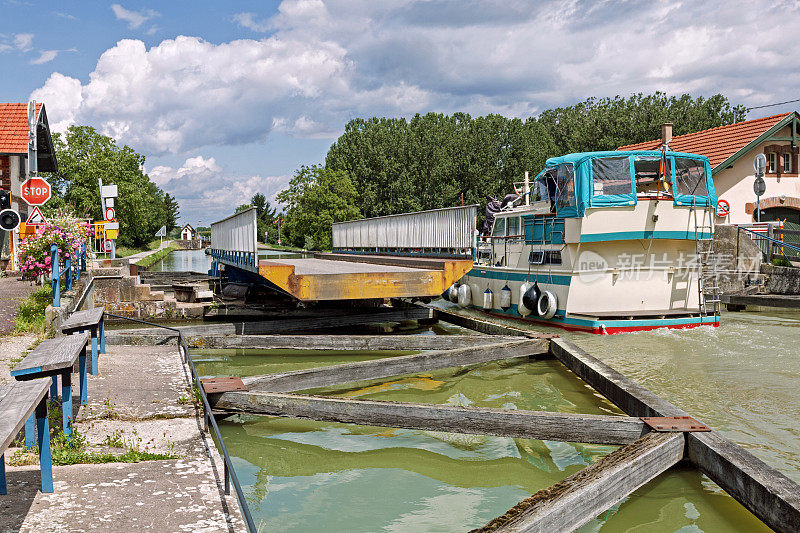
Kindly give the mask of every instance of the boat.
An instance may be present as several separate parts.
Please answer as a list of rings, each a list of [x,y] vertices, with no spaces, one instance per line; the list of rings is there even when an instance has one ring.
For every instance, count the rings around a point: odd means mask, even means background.
[[[548,159],[543,170],[532,179],[515,185],[516,194],[489,206],[484,233],[477,237],[473,268],[446,291],[445,297],[461,306],[563,328],[601,334],[609,334],[665,328],[687,328],[719,325],[720,305],[713,259],[713,235],[717,200],[709,160],[705,156],[671,151],[667,148],[654,151],[608,151],[576,153]]]

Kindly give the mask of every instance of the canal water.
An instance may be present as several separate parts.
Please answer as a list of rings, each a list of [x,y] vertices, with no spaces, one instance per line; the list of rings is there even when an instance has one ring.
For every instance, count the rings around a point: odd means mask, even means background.
[[[150,267],[149,270],[154,271],[189,272],[207,273],[211,267],[211,257],[205,254],[205,250],[178,250],[172,252]],[[259,250],[259,259],[299,258],[304,256],[302,254],[272,250]]]
[[[228,420],[220,426],[257,524],[270,531],[464,531],[483,525],[535,491],[550,485],[610,452],[615,447],[368,427],[247,415]],[[609,336],[559,332],[599,358],[720,431],[790,477],[800,482],[800,397],[797,393],[797,379],[800,374],[800,313],[725,313],[721,328],[704,327],[692,330],[664,330]],[[325,394],[360,398],[583,413],[622,413],[554,361],[488,363],[470,371],[451,369],[404,377],[361,382],[324,390]],[[584,527],[581,531],[767,531],[761,523],[702,474],[686,467],[663,475]],[[206,375],[253,375],[382,357],[384,353],[273,351],[203,351],[196,356],[199,373]],[[532,330],[555,332],[549,328],[530,326]]]

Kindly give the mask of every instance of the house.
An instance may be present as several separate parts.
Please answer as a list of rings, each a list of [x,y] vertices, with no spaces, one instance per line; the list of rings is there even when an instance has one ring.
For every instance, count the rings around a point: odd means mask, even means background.
[[[798,161],[798,145],[800,141],[800,113],[790,112],[718,127],[675,137],[671,137],[671,125],[663,130],[661,139],[620,147],[619,150],[642,150],[659,149],[666,138],[671,150],[705,155],[710,159],[715,187],[722,206],[726,202],[730,206],[729,215],[717,218],[717,223],[746,224],[756,220],[756,197],[753,189],[754,177],[753,159],[759,154],[765,154],[767,161],[765,180],[767,192],[760,198],[761,221],[785,220],[795,224],[800,223],[800,177]]]
[[[181,240],[192,240],[194,237],[195,231],[194,229],[191,225],[187,224],[182,228],[181,233]]]
[[[27,219],[29,206],[21,197],[21,186],[29,174],[29,166],[30,130],[35,129],[37,150],[36,157],[39,172],[56,172],[58,167],[44,103],[35,104],[36,114],[29,127],[28,103],[0,103],[0,190],[11,191],[11,208],[19,213],[23,222]],[[12,232],[0,231],[0,268],[9,265],[13,269],[15,268],[14,253],[19,241],[19,229]]]

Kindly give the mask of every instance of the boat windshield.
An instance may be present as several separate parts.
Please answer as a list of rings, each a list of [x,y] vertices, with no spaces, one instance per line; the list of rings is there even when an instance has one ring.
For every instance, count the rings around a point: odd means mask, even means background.
[[[672,163],[671,158],[666,158],[662,161],[666,168],[661,170],[662,160],[660,157],[636,157],[634,163],[634,176],[636,187],[636,192],[638,196],[647,196],[661,194],[672,195]]]
[[[616,157],[612,158],[598,158],[592,160],[593,192],[593,196],[608,195],[632,194],[632,185],[630,175],[630,161],[629,157]]]
[[[707,192],[705,180],[705,167],[702,161],[692,159],[675,157],[676,175],[676,188],[677,194],[684,195],[707,196]]]

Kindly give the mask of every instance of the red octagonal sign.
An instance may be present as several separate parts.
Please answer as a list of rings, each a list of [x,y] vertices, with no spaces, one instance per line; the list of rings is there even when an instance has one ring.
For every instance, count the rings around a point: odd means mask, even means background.
[[[27,180],[22,184],[21,193],[21,197],[30,205],[42,205],[48,201],[51,195],[51,187],[49,183],[42,178],[34,177]]]

